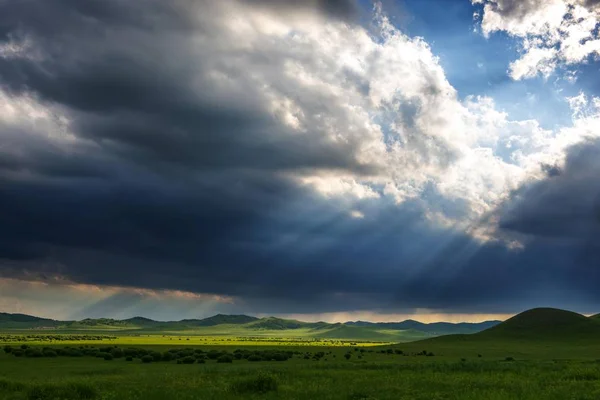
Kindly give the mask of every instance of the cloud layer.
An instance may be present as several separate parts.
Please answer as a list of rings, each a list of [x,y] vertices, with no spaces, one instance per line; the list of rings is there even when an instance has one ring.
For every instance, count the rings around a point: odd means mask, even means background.
[[[570,180],[575,160],[591,160],[599,132],[597,98],[572,98],[573,126],[544,130],[536,120],[514,121],[485,96],[460,99],[425,40],[409,37],[391,24],[379,4],[374,7],[370,30],[357,23],[358,6],[350,1],[309,1],[293,5],[276,1],[157,1],[37,1],[1,3],[0,7],[0,208],[0,273],[6,277],[34,280],[67,279],[76,283],[207,293],[235,298],[242,310],[283,313],[429,309],[459,311],[507,312],[528,302],[553,300],[537,293],[554,286],[566,297],[582,286],[583,302],[598,299],[588,282],[597,282],[597,276],[584,266],[580,275],[569,276],[570,264],[551,259],[544,227],[530,225],[545,218],[537,204],[545,186]],[[562,248],[560,261],[579,256],[581,242]],[[527,18],[528,10],[502,8],[510,18]],[[557,184],[556,194],[568,188]]]
[[[600,3],[596,0],[472,0],[473,4],[484,4],[481,19],[481,27],[484,34],[488,35],[494,32],[504,32],[522,40],[521,57],[510,64],[509,71],[512,78],[517,80],[531,78],[540,75],[547,77],[560,67],[572,66],[600,56],[600,34],[598,28],[600,21]]]

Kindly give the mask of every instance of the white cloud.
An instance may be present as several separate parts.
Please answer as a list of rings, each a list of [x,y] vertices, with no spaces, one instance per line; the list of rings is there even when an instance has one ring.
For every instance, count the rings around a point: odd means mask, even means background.
[[[541,165],[560,163],[566,147],[600,131],[591,129],[600,119],[598,110],[588,105],[584,116],[580,111],[574,117],[573,126],[555,130],[544,130],[535,120],[513,121],[487,97],[469,97],[461,102],[437,59],[423,38],[411,38],[394,27],[378,5],[374,11],[374,22],[381,34],[374,36],[365,28],[340,21],[326,20],[318,13],[303,13],[302,18],[292,15],[270,13],[268,8],[253,8],[233,0],[205,3],[212,10],[197,14],[198,24],[206,28],[198,36],[186,37],[181,46],[189,45],[189,64],[197,67],[197,75],[190,85],[197,88],[199,98],[209,92],[216,106],[251,103],[252,108],[279,122],[277,135],[296,135],[314,146],[326,144],[343,149],[352,149],[354,159],[366,167],[364,172],[318,170],[284,171],[294,179],[333,201],[344,199],[349,215],[357,217],[355,202],[392,200],[400,206],[408,200],[418,200],[424,205],[431,220],[444,226],[453,225],[481,238],[490,238],[490,228],[474,228],[482,218],[505,200],[511,191],[526,181],[543,176]],[[526,26],[533,26],[532,34],[545,36],[539,47],[542,56],[533,54],[512,69],[518,77],[527,77],[555,60],[556,56],[543,56],[547,33],[564,24],[555,17],[562,12],[559,2],[529,2],[541,8],[531,14],[525,9],[511,15],[495,10],[491,1],[485,1],[484,31],[504,29],[515,35],[527,35]],[[33,100],[8,98],[0,91],[3,107],[0,111],[0,123],[14,123],[19,113],[32,123],[31,113],[45,109]],[[585,105],[599,100],[584,98]],[[547,15],[549,23],[541,23]]]
[[[510,65],[509,71],[512,78],[517,80],[535,77],[539,74],[547,77],[560,65],[572,65],[584,62],[591,56],[600,56],[600,34],[596,28],[600,22],[600,7],[592,2],[585,0],[472,0],[472,4],[484,4],[481,26],[483,32],[486,36],[497,31],[505,32],[522,40],[521,57]]]

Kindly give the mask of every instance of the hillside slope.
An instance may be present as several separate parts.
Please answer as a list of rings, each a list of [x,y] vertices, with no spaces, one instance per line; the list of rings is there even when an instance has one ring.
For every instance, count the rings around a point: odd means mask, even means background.
[[[211,317],[206,318],[198,320],[190,319],[179,321],[179,323],[192,326],[206,326],[204,327],[230,324],[247,324],[258,320],[258,318],[250,316],[244,315],[232,315],[218,314]]]
[[[0,313],[0,328],[5,329],[27,329],[48,327],[51,328],[60,326],[63,322],[50,319],[42,318],[37,317],[23,314]]]
[[[591,337],[600,334],[600,324],[596,320],[590,319],[580,314],[574,312],[551,308],[535,308],[521,313],[500,324],[480,333],[475,336],[484,337],[523,338],[529,338],[538,340],[556,338],[566,338]]]
[[[448,348],[455,346],[462,347],[484,342],[497,344],[502,347],[510,343],[528,342],[535,343],[584,343],[597,344],[600,338],[600,320],[589,318],[574,312],[551,308],[537,308],[525,311],[503,322],[484,331],[470,335],[459,334],[455,335],[441,336],[419,342],[425,345],[441,346]]]
[[[479,323],[450,323],[446,322],[424,323],[413,320],[407,320],[400,322],[377,323],[361,321],[351,322],[347,322],[346,325],[353,326],[373,327],[380,329],[409,330],[424,332],[433,335],[466,334],[477,333],[492,327],[501,323],[503,321],[492,320]]]
[[[76,333],[81,332],[119,332],[123,334],[163,334],[210,335],[244,337],[289,337],[323,339],[336,339],[393,342],[401,342],[412,341],[435,336],[454,333],[473,333],[496,324],[495,320],[477,324],[461,324],[443,323],[425,324],[411,320],[393,323],[350,322],[346,323],[308,322],[274,317],[259,318],[245,315],[229,315],[219,314],[203,319],[187,319],[179,321],[157,321],[139,316],[122,320],[107,318],[89,318],[78,321],[57,321],[19,314],[0,314],[0,331],[43,329],[48,329],[58,332]]]

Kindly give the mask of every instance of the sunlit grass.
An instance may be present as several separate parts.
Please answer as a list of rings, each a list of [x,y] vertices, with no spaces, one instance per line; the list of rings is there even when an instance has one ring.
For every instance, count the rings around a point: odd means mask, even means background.
[[[25,343],[35,345],[47,345],[51,344],[70,345],[74,344],[99,345],[104,344],[146,346],[150,345],[173,346],[262,346],[306,346],[311,347],[320,346],[337,347],[352,346],[365,347],[385,345],[392,342],[382,342],[347,340],[329,340],[304,338],[276,337],[245,337],[177,335],[123,335],[111,337],[107,336],[100,340],[89,340],[86,335],[62,335],[58,334],[46,335],[41,334],[5,335],[0,335],[0,344]]]

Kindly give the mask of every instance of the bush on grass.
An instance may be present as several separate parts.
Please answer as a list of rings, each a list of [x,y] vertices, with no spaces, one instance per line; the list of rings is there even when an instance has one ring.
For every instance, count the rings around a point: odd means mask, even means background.
[[[237,394],[263,394],[269,392],[278,390],[278,382],[272,375],[262,372],[258,376],[251,378],[238,381],[235,382],[230,385],[230,390]]]

